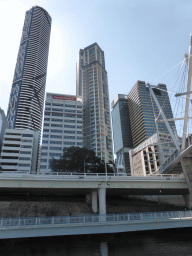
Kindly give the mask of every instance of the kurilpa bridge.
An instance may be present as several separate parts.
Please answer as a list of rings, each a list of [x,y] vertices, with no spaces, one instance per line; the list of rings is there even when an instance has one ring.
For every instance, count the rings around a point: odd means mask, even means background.
[[[70,174],[56,172],[58,173],[39,173],[35,174],[9,173],[0,173],[0,195],[12,194],[17,195],[21,194],[32,195],[56,195],[84,195],[91,194],[92,209],[94,213],[97,213],[99,209],[99,214],[106,214],[106,196],[111,195],[178,195],[183,195],[187,208],[190,208],[189,193],[188,186],[184,177],[179,175],[157,175],[142,177],[136,177],[123,175],[119,176],[118,174],[93,174],[95,173],[77,174],[72,173]]]

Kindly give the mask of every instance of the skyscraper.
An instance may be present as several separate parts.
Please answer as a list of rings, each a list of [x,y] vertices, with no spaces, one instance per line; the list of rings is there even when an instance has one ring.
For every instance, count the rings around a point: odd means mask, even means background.
[[[77,76],[76,93],[78,96],[82,96],[83,106],[83,146],[87,148],[95,151],[96,155],[107,162],[113,159],[112,142],[111,131],[110,112],[109,101],[108,82],[107,73],[105,69],[105,64],[104,53],[101,49],[97,43],[95,43],[83,49],[80,49],[79,54],[77,65]]]
[[[51,26],[51,18],[47,11],[38,6],[34,6],[26,14],[22,34],[15,71],[12,86],[8,108],[7,118],[8,120],[9,128],[14,129],[29,129],[33,130],[36,129],[41,131],[43,109],[47,68],[49,45]]]
[[[132,138],[130,119],[129,111],[128,106],[128,95],[118,94],[111,104],[112,110],[112,124],[113,132],[114,148],[114,152],[117,156],[116,161],[116,165],[118,172],[125,172],[130,175],[131,173],[129,157],[129,150],[133,147]]]
[[[148,86],[146,85],[144,81],[137,81],[137,82],[132,89],[128,95],[128,103],[130,118],[133,146],[134,148],[142,142],[147,139],[155,133],[157,132],[155,122],[155,117],[159,116],[159,119],[163,119],[159,115],[159,111],[151,95],[150,94]],[[158,84],[157,87],[155,86],[152,88],[158,101],[162,108],[167,119],[173,118],[172,108],[171,107],[168,93],[167,92],[167,88],[165,84]],[[164,122],[158,124],[158,129],[160,133],[168,134],[168,131]],[[175,122],[170,120],[169,124],[174,132],[176,131]]]

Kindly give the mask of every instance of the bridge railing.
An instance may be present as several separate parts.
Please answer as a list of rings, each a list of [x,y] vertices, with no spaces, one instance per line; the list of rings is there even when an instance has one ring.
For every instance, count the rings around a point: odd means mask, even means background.
[[[44,217],[38,217],[16,218],[0,218],[0,229],[3,229],[13,227],[41,226],[54,225],[72,225],[72,226],[80,224],[85,225],[89,225],[102,223],[107,222],[105,223],[113,222],[111,223],[118,222],[124,222],[141,221],[145,222],[146,221],[160,220],[167,219],[175,219],[192,218],[192,211],[171,211],[167,212],[158,212],[138,213],[118,214],[96,215],[90,215],[70,216],[66,216]]]
[[[136,177],[143,178],[143,176],[129,176],[125,173],[82,173],[62,172],[42,172],[32,173],[8,171],[0,171],[0,177],[13,177],[13,176],[25,178],[26,177],[34,177],[53,178],[51,177],[68,179],[72,178],[74,179],[87,178],[127,178],[127,179]],[[153,174],[145,176],[146,177],[183,177],[183,174]]]

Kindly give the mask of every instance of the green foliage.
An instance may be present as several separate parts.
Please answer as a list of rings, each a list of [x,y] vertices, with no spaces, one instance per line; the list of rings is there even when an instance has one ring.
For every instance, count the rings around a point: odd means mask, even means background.
[[[68,148],[64,148],[63,151],[63,155],[59,158],[61,159],[55,159],[53,158],[51,164],[50,162],[50,167],[53,171],[66,172],[71,172],[82,173],[86,172],[97,173],[105,173],[105,163],[101,159],[96,156],[94,151],[93,150],[89,150],[86,148],[74,147],[70,147]],[[112,173],[114,172],[112,167],[108,165],[107,166],[107,171],[108,173]]]

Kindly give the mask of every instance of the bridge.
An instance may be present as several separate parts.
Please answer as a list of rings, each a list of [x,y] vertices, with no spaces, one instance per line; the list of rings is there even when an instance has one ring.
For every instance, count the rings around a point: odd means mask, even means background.
[[[164,229],[175,228],[192,227],[192,211],[170,211],[166,212],[159,212],[139,213],[117,214],[98,215],[72,216],[39,217],[24,218],[0,219],[0,239],[35,237],[52,236],[90,234],[113,233],[137,231],[148,230]]]
[[[126,174],[120,176],[117,174],[101,174],[87,173],[83,174],[67,173],[52,173],[46,173],[30,174],[18,173],[0,173],[0,193],[4,195],[8,194],[47,195],[72,195],[76,194],[81,195],[91,194],[92,198],[92,207],[93,213],[97,213],[99,207],[99,214],[106,214],[106,195],[179,195],[183,195],[187,207],[190,208],[188,198],[189,190],[185,179],[183,176],[173,175],[157,175],[142,177],[126,176]],[[99,195],[99,201],[97,198]]]

